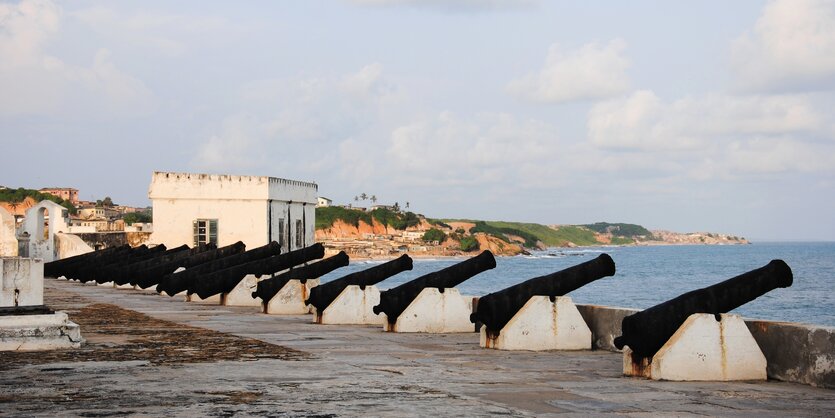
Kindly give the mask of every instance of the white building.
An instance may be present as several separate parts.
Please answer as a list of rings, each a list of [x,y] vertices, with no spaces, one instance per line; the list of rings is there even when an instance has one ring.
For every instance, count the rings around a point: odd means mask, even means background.
[[[318,198],[317,207],[327,207],[331,206],[332,202],[332,200],[324,197],[319,196]]]
[[[170,248],[185,244],[192,246],[202,243],[212,242],[220,246],[230,245],[240,240],[250,249],[275,241],[281,244],[283,252],[314,244],[315,210],[318,186],[313,183],[262,176],[244,176],[154,172],[149,190],[153,208],[153,231],[151,242],[165,245]]]

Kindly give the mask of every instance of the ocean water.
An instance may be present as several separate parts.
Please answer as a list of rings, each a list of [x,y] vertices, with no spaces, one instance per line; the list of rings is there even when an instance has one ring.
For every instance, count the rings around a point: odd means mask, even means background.
[[[732,312],[751,318],[835,326],[835,243],[757,243],[749,245],[709,246],[699,245],[632,247],[557,248],[534,252],[529,256],[497,257],[497,267],[474,277],[457,286],[463,294],[482,295],[496,291],[531,278],[555,272],[592,259],[605,252],[614,259],[617,272],[614,276],[601,279],[568,294],[577,303],[582,303],[645,309],[694,289],[703,288],[765,265],[773,259],[782,259],[792,268],[794,279],[792,287],[776,289]],[[391,277],[377,286],[383,289],[388,289],[420,276],[454,264],[463,259],[415,259],[413,270]],[[323,283],[383,262],[375,261],[352,261],[350,265],[322,277]]]

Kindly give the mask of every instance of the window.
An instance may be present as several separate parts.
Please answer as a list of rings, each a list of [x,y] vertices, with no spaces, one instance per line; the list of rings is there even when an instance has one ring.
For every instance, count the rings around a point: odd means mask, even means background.
[[[296,223],[296,249],[304,247],[304,243],[303,224],[302,220],[297,220]]]
[[[218,242],[217,237],[218,219],[198,219],[193,222],[194,246],[211,243],[217,245]]]
[[[279,218],[278,221],[278,242],[281,247],[282,251],[286,250],[285,227],[284,218]]]

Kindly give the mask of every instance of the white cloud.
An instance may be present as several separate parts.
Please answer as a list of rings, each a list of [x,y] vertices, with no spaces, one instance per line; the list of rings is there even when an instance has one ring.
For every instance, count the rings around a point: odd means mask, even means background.
[[[450,112],[442,112],[436,118],[411,123],[393,130],[387,154],[391,167],[390,174],[400,185],[449,185],[505,184],[524,181],[528,175],[545,173],[549,167],[557,167],[556,161],[562,158],[558,148],[559,143],[553,126],[534,120],[520,120],[509,114],[484,113],[468,118],[462,118]]]
[[[540,71],[512,81],[507,86],[507,91],[514,96],[537,102],[556,103],[587,99],[598,99],[622,93],[628,90],[630,82],[626,72],[629,67],[629,62],[623,55],[627,43],[621,39],[615,39],[604,45],[589,43],[577,50],[563,51],[556,43],[550,47],[545,65]]]
[[[745,33],[735,40],[732,47],[732,61],[737,74],[737,81],[744,89],[766,91],[788,91],[820,89],[822,87],[831,88],[835,87],[835,0],[778,0],[770,3],[765,7],[753,30]]]
[[[46,53],[44,49],[52,37],[59,35],[62,13],[52,2],[44,1],[25,0],[16,5],[4,4],[0,6],[0,66],[0,114],[11,115],[40,114],[56,112],[67,115],[83,113],[110,114],[121,112],[132,115],[145,113],[150,109],[153,98],[149,89],[139,80],[120,70],[114,63],[108,50],[100,49],[96,52],[89,67],[69,64],[59,58]]]
[[[821,119],[810,102],[803,96],[735,96],[719,94],[712,94],[696,97],[689,97],[666,103],[650,91],[645,90],[635,92],[628,97],[610,100],[596,104],[589,112],[588,129],[590,142],[600,147],[609,148],[650,150],[689,150],[710,145],[715,138],[746,136],[754,134],[775,135],[816,130],[821,127]]]
[[[258,121],[251,115],[242,113],[225,118],[219,132],[211,137],[200,148],[197,155],[192,161],[192,166],[202,171],[211,172],[250,171],[263,163],[263,155],[259,152],[262,148],[264,135]]]
[[[616,156],[633,158],[637,155],[648,159],[635,166],[655,167],[667,172],[684,173],[692,179],[729,178],[740,175],[762,173],[829,171],[834,168],[835,144],[817,139],[828,135],[823,118],[815,110],[817,106],[809,97],[800,95],[756,96],[736,96],[720,94],[711,94],[665,102],[650,91],[637,91],[628,97],[599,103],[590,110],[588,121],[589,142],[599,150],[604,158]]]

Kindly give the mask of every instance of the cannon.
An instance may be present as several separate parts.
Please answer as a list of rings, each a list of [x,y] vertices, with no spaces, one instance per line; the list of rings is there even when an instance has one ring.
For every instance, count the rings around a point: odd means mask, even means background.
[[[56,266],[52,272],[55,277],[63,276],[70,280],[79,280],[78,275],[85,269],[92,265],[103,265],[110,262],[113,258],[123,257],[135,251],[143,251],[148,249],[145,245],[134,248],[127,245],[116,247],[112,247],[110,251],[95,252],[86,254],[91,256],[77,259],[64,265]]]
[[[206,262],[202,264],[196,265],[183,271],[173,273],[164,277],[157,286],[156,290],[159,294],[164,291],[168,294],[172,296],[191,288],[198,277],[236,265],[272,256],[280,253],[281,246],[274,241],[264,246],[255,248],[251,250]]]
[[[137,277],[138,274],[156,266],[163,265],[190,257],[204,252],[216,250],[217,248],[215,244],[210,243],[203,244],[190,248],[186,245],[184,250],[165,254],[159,257],[133,263],[124,267],[119,273],[123,282],[122,284],[127,283],[133,286],[137,286],[138,282]],[[116,284],[121,284],[117,280]]]
[[[189,255],[164,263],[157,264],[149,266],[143,270],[135,272],[135,284],[143,289],[159,284],[165,276],[174,272],[179,268],[189,268],[218,259],[241,253],[245,251],[245,245],[240,240],[237,243],[227,246]]]
[[[252,298],[259,298],[263,301],[269,301],[291,280],[298,280],[304,283],[309,279],[314,279],[326,274],[334,270],[349,265],[349,258],[344,251],[340,251],[338,254],[307,266],[292,269],[284,273],[259,281],[257,287],[256,291],[252,293]]]
[[[305,302],[306,304],[313,305],[318,313],[322,312],[342,293],[344,289],[350,285],[357,285],[364,290],[366,286],[372,286],[390,277],[413,268],[413,261],[409,256],[404,254],[398,258],[362,271],[352,273],[335,280],[322,284],[311,289],[309,298]]]
[[[102,270],[113,265],[127,262],[151,255],[162,253],[166,250],[165,246],[161,245],[150,248],[143,244],[124,253],[118,253],[103,257],[96,264],[87,264],[81,267],[72,278],[84,282],[94,281],[104,283],[98,281],[99,273]]]
[[[152,253],[121,263],[116,263],[103,268],[96,273],[98,278],[105,282],[112,281],[118,286],[126,285],[130,282],[131,276],[131,272],[138,266],[142,266],[148,263],[162,262],[167,261],[180,254],[187,254],[192,251],[186,244],[167,250],[161,253]]]
[[[90,252],[49,262],[44,264],[44,273],[45,277],[59,277],[63,275],[65,270],[72,265],[78,263],[90,262],[91,261],[101,257],[115,252],[124,251],[131,248],[128,244],[124,244],[123,246],[111,247],[104,249]]]
[[[200,280],[194,281],[189,289],[189,294],[197,294],[202,300],[217,294],[230,292],[246,275],[251,274],[259,278],[263,275],[270,274],[296,266],[324,256],[324,247],[321,243],[282,254],[276,255],[236,265],[208,274]]]
[[[564,295],[596,280],[615,274],[615,263],[608,254],[602,254],[596,258],[551,274],[537,277],[496,292],[480,297],[476,306],[476,310],[470,317],[471,322],[476,323],[481,322],[486,326],[488,334],[496,337],[504,327],[528,301],[533,296],[548,296],[552,298]]]
[[[622,335],[614,339],[615,346],[620,349],[627,345],[633,352],[633,357],[652,358],[679,328],[689,316],[699,313],[715,315],[718,322],[720,314],[726,313],[751,301],[772,290],[792,286],[793,275],[789,266],[783,260],[773,260],[767,265],[711,286],[686,293],[673,299],[628,316],[622,320]]]
[[[374,314],[386,313],[389,324],[395,324],[399,316],[420,293],[426,288],[437,288],[442,294],[445,288],[451,288],[484,271],[495,268],[496,262],[493,254],[489,251],[484,251],[479,255],[443,269],[417,278],[391,289],[381,292],[379,305],[373,307]]]

